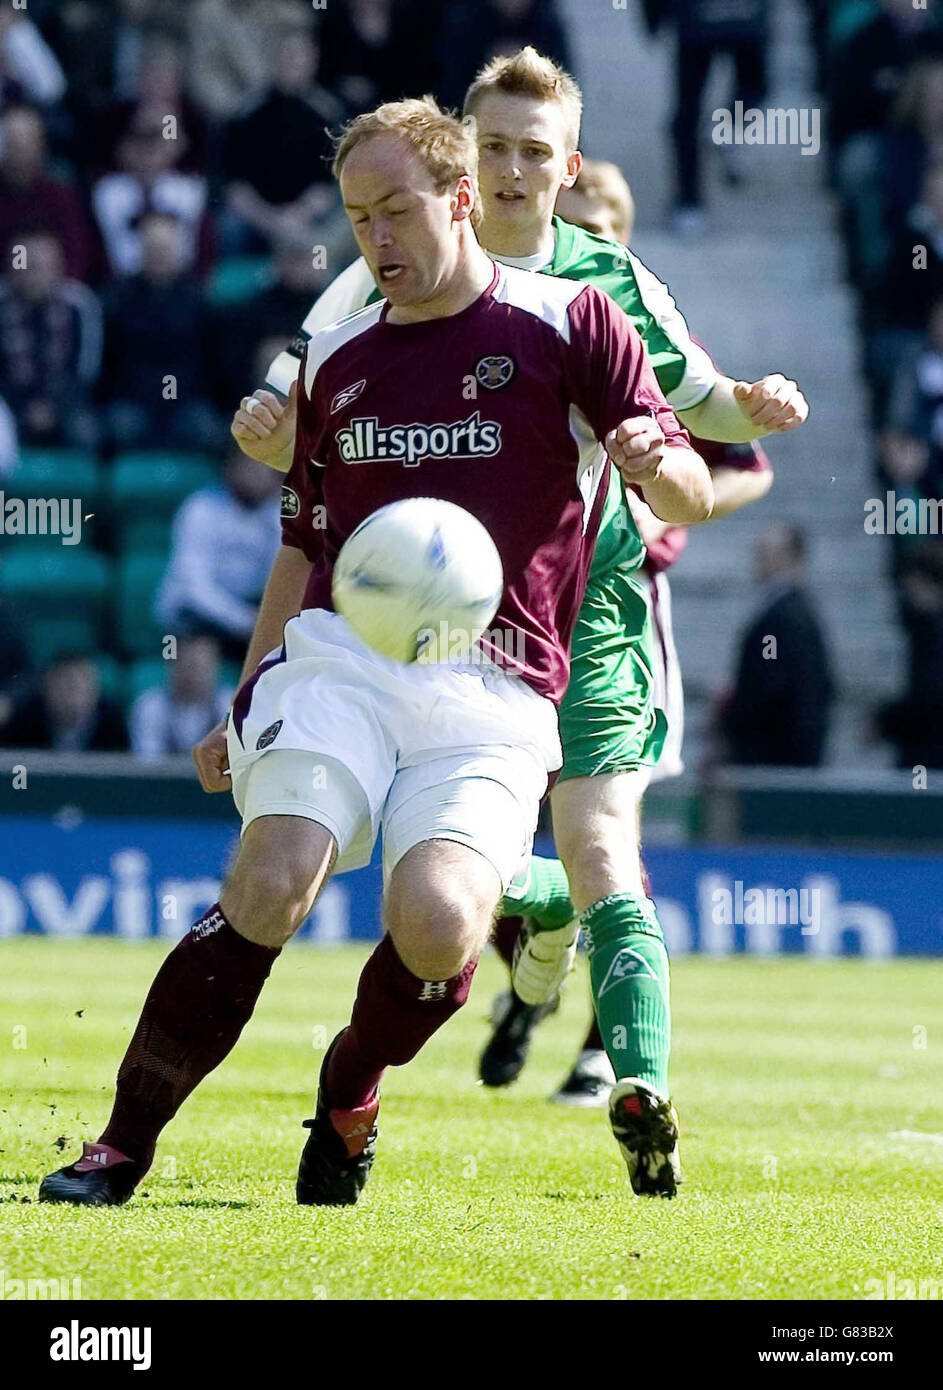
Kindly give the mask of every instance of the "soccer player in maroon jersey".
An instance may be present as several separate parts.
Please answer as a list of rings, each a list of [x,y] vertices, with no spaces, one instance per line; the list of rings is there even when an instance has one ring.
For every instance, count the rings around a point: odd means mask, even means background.
[[[567,685],[569,640],[584,588],[612,461],[664,522],[703,521],[713,505],[709,473],[665,400],[633,326],[612,301],[594,287],[496,266],[476,242],[477,150],[472,132],[427,100],[392,103],[354,121],[338,147],[335,169],[359,247],[386,298],[313,336],[299,375],[297,440],[286,486],[294,498],[252,643],[264,658],[234,700],[228,739],[234,798],[243,818],[243,841],[219,899],[174,949],[159,971],[120,1069],[112,1115],[97,1144],[85,1144],[81,1159],[43,1180],[41,1199],[99,1205],[125,1202],[150,1165],[159,1134],[187,1096],[234,1046],[282,947],[306,918],[330,874],[368,862],[379,827],[383,826],[386,934],[362,972],[350,1023],[329,1047],[295,1189],[301,1205],[344,1205],[357,1201],[373,1161],[380,1085],[386,1066],[405,1064],[463,1003],[497,903],[531,845],[540,800],[561,760],[555,709]],[[376,655],[330,607],[330,568],[344,540],[377,506],[408,496],[436,496],[464,506],[488,528],[501,556],[506,586],[493,626],[508,635],[492,666],[404,666]]]

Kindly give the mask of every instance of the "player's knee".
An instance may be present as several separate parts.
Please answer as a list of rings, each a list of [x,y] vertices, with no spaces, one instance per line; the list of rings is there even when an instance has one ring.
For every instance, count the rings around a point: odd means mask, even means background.
[[[386,921],[398,953],[406,967],[420,979],[442,981],[458,975],[479,952],[487,936],[490,924],[490,911],[483,903],[446,888],[438,887],[414,894],[391,893],[386,903]]]
[[[558,849],[569,879],[574,904],[580,912],[599,899],[613,893],[642,891],[642,874],[638,842],[625,826],[615,822],[607,827],[599,827],[596,833],[573,835],[558,843]]]
[[[271,946],[282,945],[299,929],[310,911],[314,900],[310,867],[283,861],[256,863],[246,872],[234,871],[224,888],[221,900],[224,910],[235,928],[250,939]]]

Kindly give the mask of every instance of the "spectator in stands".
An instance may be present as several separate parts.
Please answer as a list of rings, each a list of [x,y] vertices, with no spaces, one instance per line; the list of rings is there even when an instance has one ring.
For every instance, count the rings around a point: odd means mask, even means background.
[[[66,93],[66,79],[57,59],[36,26],[22,11],[7,4],[0,7],[0,107],[28,102],[48,107],[60,101]]]
[[[52,232],[41,230],[17,234],[7,252],[9,269],[0,284],[0,392],[14,413],[22,444],[64,446],[97,448],[100,429],[90,394],[101,367],[102,323],[100,304],[90,288],[64,275],[62,245]]]
[[[344,5],[329,5],[324,12],[319,33],[321,53],[318,76],[325,87],[338,96],[353,115],[386,102],[435,90],[438,84],[436,56],[438,29],[442,8],[435,0],[348,0]]]
[[[203,114],[184,92],[184,53],[178,41],[167,33],[155,33],[142,44],[138,76],[132,95],[111,105],[106,111],[99,140],[99,160],[103,149],[114,153],[125,134],[132,129],[166,128],[176,150],[175,169],[197,173],[204,170],[207,160],[207,125]],[[113,157],[107,160],[107,167],[112,167]]]
[[[882,319],[885,325],[920,333],[925,329],[931,305],[943,295],[943,163],[930,170],[925,178],[920,201],[911,211],[892,249],[882,289]]]
[[[701,105],[715,59],[729,54],[734,64],[734,90],[730,101],[741,100],[746,108],[760,106],[765,96],[767,75],[768,11],[766,0],[730,0],[718,5],[715,0],[669,0],[648,6],[649,23],[656,29],[663,18],[668,18],[677,30],[675,69],[675,102],[672,129],[676,169],[676,204],[671,220],[679,234],[696,234],[703,226],[703,195],[701,161]]]
[[[232,695],[231,689],[221,684],[219,647],[212,637],[203,636],[182,639],[178,644],[176,660],[169,662],[169,683],[144,690],[133,703],[130,714],[131,748],[138,758],[155,760],[168,755],[187,752],[226,714]]]
[[[254,381],[264,379],[271,357],[265,362],[261,378],[255,374],[258,343],[279,337],[278,351],[295,335],[314,301],[332,278],[331,271],[316,266],[310,238],[282,237],[272,266],[273,278],[267,286],[251,297],[219,311],[216,317],[212,363],[215,375],[215,401],[221,411],[231,412],[234,393],[239,394]]]
[[[234,450],[228,458],[222,484],[199,490],[185,501],[174,519],[170,559],[155,609],[159,621],[176,636],[210,635],[218,641],[225,660],[243,661],[257,610],[280,540],[279,495],[282,475]]]
[[[931,306],[943,296],[943,168],[941,164],[927,173],[920,202],[911,211],[893,246],[880,278],[862,304],[862,321],[866,337],[866,360],[873,396],[875,420],[879,428],[886,425],[890,393],[900,363],[921,351]]]
[[[16,422],[12,412],[4,399],[0,396],[0,480],[11,477],[16,467],[19,456],[19,444],[17,435]]]
[[[925,497],[943,495],[943,344],[943,299],[938,299],[932,309],[926,336],[912,351],[903,356],[896,374],[888,415],[888,429],[882,441],[882,456],[888,479],[900,496],[909,493]]]
[[[907,638],[909,662],[907,689],[902,697],[882,707],[877,714],[876,725],[879,736],[895,745],[898,766],[943,768],[943,542],[938,538],[923,544],[904,558],[901,571],[901,614]]]
[[[57,657],[44,673],[38,690],[15,709],[11,717],[0,729],[0,742],[3,746],[64,751],[122,751],[128,748],[127,732],[121,710],[101,695],[100,678],[94,661],[85,653],[69,652]]]
[[[764,588],[760,611],[743,636],[735,685],[721,713],[721,726],[727,742],[727,761],[741,765],[818,767],[823,761],[833,690],[826,641],[804,586],[805,541],[797,526],[777,522],[762,535],[755,548],[755,579]]]
[[[558,0],[459,0],[442,8],[439,42],[439,89],[437,94],[445,105],[461,110],[467,88],[481,67],[493,57],[513,53],[527,45],[533,46],[569,71],[573,70],[567,33],[559,12]]]
[[[145,111],[139,112],[117,146],[118,170],[102,176],[92,189],[92,205],[113,275],[130,276],[141,271],[143,250],[140,226],[146,212],[158,212],[174,216],[180,224],[184,235],[184,266],[203,276],[211,266],[213,257],[211,228],[207,212],[208,192],[206,180],[200,174],[181,172],[175,167],[182,153],[181,141],[169,138],[163,121]]]
[[[149,37],[155,32],[183,35],[183,0],[83,0],[79,3],[58,3],[54,0],[50,13],[42,19],[43,28],[66,73],[68,88],[65,99],[73,129],[69,149],[83,171],[102,170],[102,118],[115,101],[131,100],[137,91],[143,58]],[[107,130],[105,150],[110,154],[111,142]]]
[[[65,274],[72,279],[87,280],[93,263],[94,241],[92,227],[75,190],[62,180],[51,175],[46,168],[46,141],[42,118],[36,110],[24,105],[7,108],[0,119],[0,246],[9,245],[16,231],[25,226],[48,229],[58,236],[63,250]]]
[[[21,618],[7,598],[0,594],[0,731],[9,720],[14,710],[17,694],[25,684],[31,665]]]
[[[880,132],[886,127],[908,70],[912,64],[940,47],[939,21],[925,8],[919,8],[910,0],[881,0],[880,11],[855,29],[833,48],[829,86],[830,96],[830,139],[841,164],[849,142],[856,137],[865,136],[857,151],[850,150],[843,183],[851,184],[862,160],[870,164],[879,146]]]
[[[243,245],[250,245],[252,232],[266,243],[284,236],[307,237],[310,245],[325,238],[318,230],[321,220],[333,212],[335,220],[342,217],[331,172],[332,142],[328,128],[341,120],[345,111],[338,100],[317,83],[318,50],[311,30],[294,25],[279,32],[271,52],[271,85],[253,109],[231,122],[225,133],[222,158],[223,174],[228,183],[228,209],[236,230],[241,222]]]
[[[269,82],[268,56],[273,29],[287,23],[298,23],[302,16],[310,22],[311,6],[305,6],[298,0],[196,0],[190,7],[189,26],[190,88],[196,101],[211,119],[218,122],[232,119],[243,107],[261,98]]]
[[[593,233],[626,245],[630,242],[635,218],[635,206],[631,191],[622,173],[615,164],[605,161],[585,159],[576,184],[570,189],[561,189],[556,206],[557,214]]]
[[[188,449],[213,449],[226,436],[207,397],[208,320],[202,291],[194,276],[186,270],[185,232],[174,217],[155,213],[144,217],[138,229],[142,248],[142,271],[109,287],[105,296],[106,318],[105,362],[101,386],[106,401],[110,440],[116,449],[155,445]]]
[[[888,233],[894,238],[903,230],[907,215],[920,198],[928,171],[943,164],[943,55],[915,63],[907,75],[894,112],[894,119],[886,131],[881,162],[883,186],[883,202]]]

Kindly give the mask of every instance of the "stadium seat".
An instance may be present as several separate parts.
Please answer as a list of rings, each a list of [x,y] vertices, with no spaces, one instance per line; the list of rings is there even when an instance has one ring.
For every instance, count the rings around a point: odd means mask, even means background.
[[[167,560],[165,555],[158,553],[125,554],[118,562],[118,579],[114,611],[115,635],[119,647],[129,657],[157,660],[161,659],[161,640],[164,633],[153,616],[154,602],[165,572]]]
[[[129,669],[126,691],[127,704],[130,705],[143,692],[151,688],[164,686],[167,681],[172,663],[161,658],[155,659],[148,658],[134,661]]]
[[[271,260],[265,256],[238,255],[226,257],[220,261],[214,269],[208,285],[208,300],[216,308],[244,301],[264,288],[271,278]]]
[[[58,652],[65,649],[100,647],[104,619],[111,588],[111,566],[106,558],[89,550],[57,546],[33,552],[18,550],[6,554],[0,569],[0,590],[11,602],[22,619],[32,659],[39,666],[45,665]]]
[[[205,455],[161,451],[145,452],[126,452],[115,459],[110,481],[110,503],[116,548],[124,555],[149,552],[166,554],[169,548],[170,527],[174,514],[188,495],[219,479],[219,468]]]
[[[91,526],[97,530],[98,513],[102,498],[102,472],[97,455],[80,450],[66,449],[27,449],[22,450],[13,473],[5,483],[6,498],[49,498],[80,499],[82,518],[91,514],[95,519]],[[57,533],[26,537],[27,544],[60,544],[60,537]],[[90,525],[86,521],[82,533],[87,534]]]
[[[119,704],[124,704],[128,683],[128,671],[115,658],[100,651],[95,658],[95,664],[98,670],[101,681],[102,694],[106,699]]]

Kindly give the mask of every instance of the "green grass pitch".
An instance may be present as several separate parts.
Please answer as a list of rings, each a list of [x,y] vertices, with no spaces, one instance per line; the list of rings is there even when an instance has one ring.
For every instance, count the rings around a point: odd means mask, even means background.
[[[943,1052],[940,1017],[943,963],[689,958],[674,966],[674,1092],[681,1119],[685,1185],[675,1202],[635,1199],[602,1111],[568,1111],[545,1100],[571,1063],[588,1017],[584,967],[568,988],[563,1009],[538,1031],[530,1064],[517,1085],[496,1094],[474,1084],[490,998],[502,983],[502,967],[492,953],[482,963],[469,1004],[408,1068],[391,1071],[384,1089],[378,1159],[364,1197],[356,1209],[299,1209],[293,1201],[294,1176],[324,1044],[347,1018],[363,948],[293,946],[284,953],[238,1048],[186,1105],[166,1133],[140,1196],[118,1211],[41,1206],[34,1200],[40,1176],[74,1157],[81,1138],[95,1138],[107,1115],[114,1072],[165,944],[19,939],[0,942],[0,1269],[6,1279],[80,1279],[84,1299],[541,1298],[621,1299],[862,1298],[869,1279],[943,1277]]]

